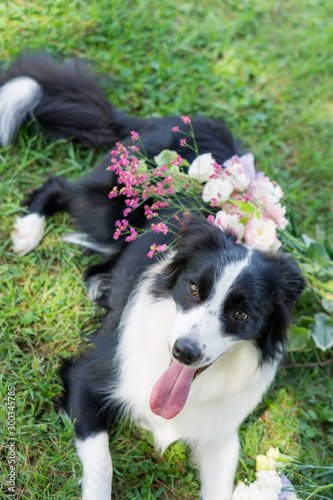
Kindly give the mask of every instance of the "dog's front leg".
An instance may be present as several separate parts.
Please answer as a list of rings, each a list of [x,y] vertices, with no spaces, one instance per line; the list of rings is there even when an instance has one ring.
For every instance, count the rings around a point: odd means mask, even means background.
[[[108,436],[107,432],[100,432],[83,439],[76,439],[76,446],[83,468],[83,477],[82,481],[83,493],[83,500],[111,500],[112,466],[111,456],[109,451]]]
[[[201,449],[197,449],[195,456],[200,465],[201,493],[203,500],[230,500],[232,495],[233,486],[235,473],[237,465],[239,452],[239,442],[237,432],[234,433],[221,442],[207,445]]]

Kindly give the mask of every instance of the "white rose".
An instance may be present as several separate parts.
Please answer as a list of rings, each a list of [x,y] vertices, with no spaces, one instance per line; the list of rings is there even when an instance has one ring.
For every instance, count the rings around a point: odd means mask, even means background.
[[[273,490],[277,493],[281,492],[282,484],[281,479],[280,477],[275,470],[267,470],[265,471],[260,471],[256,473],[257,481],[255,481],[257,484],[259,489],[263,490],[264,489],[268,488]]]
[[[199,155],[192,163],[189,168],[188,173],[189,177],[193,178],[197,180],[202,183],[208,181],[211,175],[215,173],[214,165],[215,161],[211,153],[204,153],[206,154]]]
[[[240,221],[238,216],[235,214],[233,215],[229,214],[223,210],[220,210],[216,215],[215,219],[215,223],[220,229],[225,230],[230,230],[237,235],[238,239],[242,239],[244,235],[245,227]]]
[[[232,500],[252,500],[252,498],[253,498],[250,490],[244,483],[240,483],[235,489],[232,496]]]
[[[269,204],[273,204],[277,203],[283,196],[283,192],[281,188],[278,184],[271,182],[268,177],[263,176],[253,182],[250,188],[250,193],[255,200],[262,203]]]
[[[249,220],[246,225],[244,235],[245,242],[249,245],[253,246],[261,250],[276,250],[280,247],[281,243],[278,239],[276,233],[276,224],[272,220],[264,218],[261,214],[259,219],[255,216],[250,219]]]
[[[242,164],[243,169],[249,179],[253,180],[256,174],[254,163],[254,157],[252,153],[248,153],[240,157],[237,155],[232,156],[231,158],[227,160],[223,163],[223,167],[227,169],[233,165],[236,164]]]
[[[221,205],[229,199],[233,191],[233,187],[229,181],[225,179],[218,178],[216,179],[210,179],[205,185],[202,193],[202,197],[205,202],[210,202],[213,200],[217,200],[217,206]]]
[[[251,181],[251,177],[248,177],[241,162],[234,162],[226,168],[223,172],[228,175],[229,180],[233,186],[236,191],[242,192],[248,187]]]
[[[256,474],[257,480],[252,483],[247,487],[244,483],[240,483],[235,489],[233,493],[232,500],[278,500],[278,496],[281,490],[282,484],[281,480],[276,471],[261,471]]]
[[[278,493],[276,493],[273,489],[269,488],[268,488],[261,490],[257,490],[256,494],[253,497],[254,500],[278,500]]]

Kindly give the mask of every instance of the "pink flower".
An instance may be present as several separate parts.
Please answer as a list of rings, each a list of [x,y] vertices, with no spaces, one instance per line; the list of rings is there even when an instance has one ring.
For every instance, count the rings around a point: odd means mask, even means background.
[[[153,223],[152,225],[151,223],[151,228],[157,233],[161,232],[166,235],[168,230],[168,226],[165,223],[159,222],[157,225]]]
[[[265,210],[269,216],[273,219],[277,226],[279,230],[284,230],[289,222],[285,217],[286,212],[286,208],[279,203],[274,203],[276,204],[270,204],[266,205]]]
[[[275,185],[270,181],[269,177],[263,176],[253,182],[250,187],[249,192],[253,199],[259,202],[266,204],[273,204],[278,203],[283,196],[283,192],[280,186],[275,183]]]
[[[151,208],[153,209],[162,208],[168,207],[171,204],[167,201],[158,201],[154,203],[153,203]]]
[[[118,153],[120,153],[126,151],[126,148],[118,141],[116,144],[117,149]]]
[[[260,217],[255,216],[249,219],[246,225],[244,235],[245,242],[249,245],[253,246],[261,250],[277,250],[281,246],[281,242],[278,239],[276,233],[276,224],[272,220],[267,218],[260,214]]]
[[[179,166],[182,164],[183,160],[184,159],[180,156],[182,155],[177,155],[177,157],[175,161],[172,157],[170,160],[170,162],[172,165]],[[185,141],[187,140],[185,139],[184,139]]]
[[[165,244],[156,246],[156,243],[154,243],[150,246],[150,250],[147,254],[147,257],[152,258],[156,251],[159,252],[165,252],[167,248],[167,245]]]
[[[132,137],[132,141],[138,140],[140,137],[138,133],[133,130],[133,131],[130,132]]]
[[[125,204],[129,207],[133,208],[137,208],[139,202],[139,198],[137,196],[136,198],[132,198],[128,199],[125,200]]]
[[[176,126],[172,128],[172,132],[178,132],[179,130],[179,126]]]
[[[127,219],[122,219],[124,220],[119,221],[121,220],[116,221],[115,226],[121,231],[125,231],[125,230],[127,227],[129,223]]]
[[[158,215],[156,211],[155,213],[152,208],[151,209],[148,205],[144,205],[144,212],[147,219],[150,219]]]
[[[118,196],[118,186],[114,186],[112,190],[111,191],[108,196],[110,199]]]
[[[215,172],[214,171],[214,176],[218,178],[220,176],[222,168],[223,167],[216,162],[213,163],[215,164],[213,164]]]
[[[150,250],[147,254],[147,257],[152,258],[156,250],[156,245],[154,242],[154,244],[150,246]]]
[[[180,144],[180,146],[185,146],[186,144],[186,139],[184,138],[185,139],[181,139]]]
[[[130,227],[130,232],[131,234],[125,238],[125,241],[128,242],[133,241],[137,238],[138,234],[136,230],[132,227]]]
[[[188,124],[191,123],[191,120],[188,116],[184,115],[182,116],[181,117],[181,118],[184,124]]]

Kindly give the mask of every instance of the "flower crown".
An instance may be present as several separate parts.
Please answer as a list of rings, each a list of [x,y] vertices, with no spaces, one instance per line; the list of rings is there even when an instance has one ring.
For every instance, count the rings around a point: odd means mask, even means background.
[[[122,219],[117,221],[114,236],[117,240],[122,234],[128,242],[136,239],[144,231],[130,225],[128,217],[132,210],[143,205],[145,215],[148,220],[159,216],[159,210],[169,207],[174,209],[172,216],[167,216],[164,222],[152,222],[150,230],[158,233],[177,232],[176,228],[182,214],[189,212],[199,214],[210,212],[207,218],[222,230],[230,230],[237,238],[237,242],[264,250],[276,250],[282,245],[275,231],[285,229],[289,221],[285,218],[286,208],[279,202],[283,196],[282,188],[275,182],[271,182],[263,172],[256,173],[253,154],[249,153],[242,156],[234,156],[219,166],[209,152],[199,156],[190,117],[182,116],[182,121],[190,126],[190,132],[181,131],[177,126],[171,130],[192,137],[193,146],[188,145],[186,137],[180,140],[180,146],[187,146],[195,151],[197,156],[191,165],[174,151],[164,150],[152,160],[148,159],[139,135],[136,131],[131,132],[132,140],[141,142],[141,150],[135,145],[126,148],[121,143],[117,143],[116,148],[111,152],[112,158],[109,170],[116,171],[118,183],[109,194],[109,198],[120,196],[125,197],[125,208]],[[151,257],[157,252],[164,252],[168,246],[153,244],[146,256]],[[186,194],[187,199],[193,199],[193,208],[184,207],[182,194]]]

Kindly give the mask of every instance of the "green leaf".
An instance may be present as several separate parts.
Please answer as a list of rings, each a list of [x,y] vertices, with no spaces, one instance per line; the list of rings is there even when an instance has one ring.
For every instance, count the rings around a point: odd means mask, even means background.
[[[333,314],[333,301],[325,299],[322,299],[322,304],[326,311],[332,314]]]
[[[229,199],[228,201],[235,205],[237,205],[244,214],[248,214],[249,216],[253,216],[257,209],[252,203]]]
[[[323,267],[327,267],[331,265],[333,263],[332,262],[324,246],[317,243],[312,242],[308,248],[308,253],[309,257]]]
[[[309,248],[312,243],[316,243],[316,241],[309,237],[305,234],[302,234],[302,238],[307,248]]]
[[[323,313],[319,313],[315,315],[315,324],[311,328],[312,336],[317,347],[323,351],[325,351],[333,346],[333,328],[332,319],[327,315]]]
[[[177,152],[166,149],[164,150],[162,150],[158,155],[154,157],[154,160],[158,166],[162,166],[166,164],[169,165],[171,159],[176,160],[178,155],[177,156]]]
[[[138,171],[140,173],[144,173],[148,172],[148,168],[146,163],[145,160],[141,159],[139,160]]]
[[[299,326],[300,326],[304,327],[308,329],[311,324],[313,324],[313,320],[314,320],[312,315],[306,316],[308,315],[302,315],[299,319]]]
[[[333,259],[333,236],[331,235],[327,237],[324,243],[325,247],[327,251],[330,256],[331,259]]]
[[[171,150],[165,149],[166,150],[162,150],[160,154],[154,157],[154,160],[157,166],[161,166],[166,165],[168,166],[168,173],[171,174],[177,175],[179,174],[181,170],[177,165],[171,164],[171,160],[176,160],[178,156],[177,152]],[[184,159],[182,159],[182,161],[180,165],[182,167],[189,167],[189,164],[190,165],[188,161]],[[184,172],[183,175],[187,175]]]
[[[300,327],[296,325],[293,325],[292,328],[288,343],[289,351],[302,351],[306,350],[309,346],[311,337],[311,332],[308,328]]]

